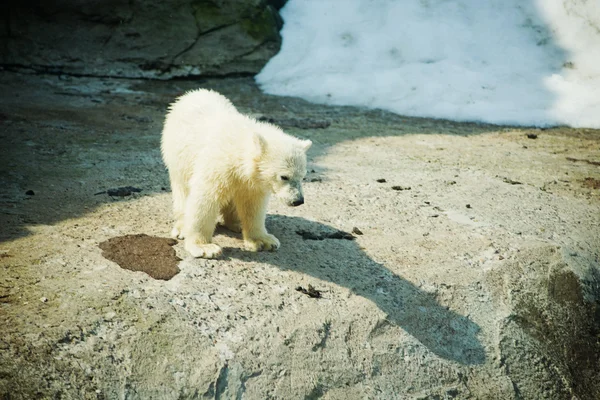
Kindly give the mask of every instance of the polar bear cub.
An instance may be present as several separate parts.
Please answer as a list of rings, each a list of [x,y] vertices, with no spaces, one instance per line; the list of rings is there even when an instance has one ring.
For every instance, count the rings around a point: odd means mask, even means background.
[[[300,140],[284,133],[280,128],[267,123],[260,122],[239,113],[229,100],[220,94],[210,90],[201,89],[185,93],[171,105],[164,124],[161,149],[164,161],[168,169],[172,189],[174,220],[173,237],[185,240],[185,248],[193,257],[214,258],[221,254],[221,248],[211,241],[218,220],[229,229],[243,234],[245,246],[250,251],[274,250],[281,244],[276,237],[268,233],[265,227],[266,209],[272,192],[289,206],[297,206],[304,203],[301,183],[306,174],[306,152],[313,142],[307,140]]]

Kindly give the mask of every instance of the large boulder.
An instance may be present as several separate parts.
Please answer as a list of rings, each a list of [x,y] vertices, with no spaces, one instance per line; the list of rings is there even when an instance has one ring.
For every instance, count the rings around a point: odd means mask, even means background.
[[[7,68],[85,75],[120,77],[140,77],[166,79],[174,77],[240,74],[256,74],[279,49],[281,41],[279,32],[282,22],[276,10],[284,2],[260,0],[157,0],[140,1],[119,0],[60,0],[51,2],[9,2],[3,6],[5,18],[0,21],[0,64]]]

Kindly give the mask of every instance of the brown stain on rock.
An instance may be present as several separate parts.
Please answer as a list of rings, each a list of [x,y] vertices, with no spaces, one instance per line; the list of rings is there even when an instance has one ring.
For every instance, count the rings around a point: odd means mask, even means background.
[[[123,268],[133,271],[143,271],[155,279],[164,280],[169,280],[179,272],[178,263],[181,259],[177,257],[175,251],[172,246],[178,242],[174,239],[151,236],[144,234],[136,234],[111,238],[99,244],[104,257],[116,263]]]
[[[600,179],[598,179],[590,177],[587,177],[583,179],[582,183],[584,187],[592,189],[600,189]]]

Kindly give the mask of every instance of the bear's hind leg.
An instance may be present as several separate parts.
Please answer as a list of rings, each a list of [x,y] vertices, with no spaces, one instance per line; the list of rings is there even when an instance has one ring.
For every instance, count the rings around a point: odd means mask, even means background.
[[[171,186],[172,192],[173,208],[174,226],[171,232],[171,237],[175,239],[184,239],[183,231],[183,223],[185,203],[187,195],[187,191],[185,186],[172,176],[171,177]]]
[[[280,242],[275,236],[268,233],[265,226],[266,212],[268,201],[268,196],[259,195],[249,196],[243,201],[236,202],[236,208],[242,224],[242,231],[246,248],[250,251],[254,252],[263,250],[272,251],[276,250],[280,247]]]
[[[226,206],[222,207],[221,212],[222,217],[223,221],[222,225],[231,231],[238,233],[241,233],[242,231],[241,223],[239,217],[233,204],[233,202],[229,202]]]
[[[214,258],[218,257],[222,254],[222,250],[218,245],[211,243],[219,212],[219,207],[216,201],[203,193],[198,189],[192,188],[190,193],[186,200],[184,218],[183,233],[186,239],[184,246],[187,251],[194,257],[199,258]]]

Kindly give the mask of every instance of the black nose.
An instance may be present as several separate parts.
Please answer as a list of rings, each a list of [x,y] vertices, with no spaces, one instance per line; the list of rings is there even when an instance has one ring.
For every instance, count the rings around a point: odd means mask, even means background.
[[[304,204],[304,200],[302,197],[301,199],[295,200],[291,205],[295,207],[296,206],[298,206]]]

